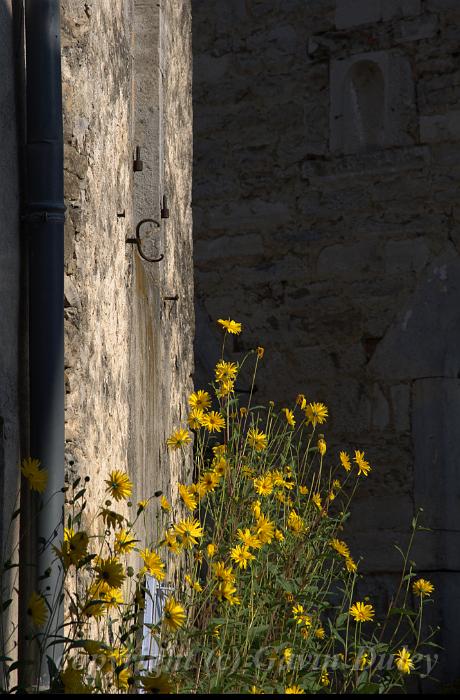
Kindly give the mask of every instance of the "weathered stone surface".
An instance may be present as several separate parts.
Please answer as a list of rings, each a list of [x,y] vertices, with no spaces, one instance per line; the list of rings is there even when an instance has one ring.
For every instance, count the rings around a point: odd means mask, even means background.
[[[185,416],[186,396],[191,389],[193,321],[193,299],[190,196],[191,178],[191,87],[190,4],[164,2],[160,13],[158,3],[117,0],[80,5],[67,0],[62,7],[64,117],[66,190],[69,212],[66,228],[66,266],[68,274],[65,283],[66,323],[66,434],[69,472],[90,475],[89,517],[104,497],[106,473],[111,469],[127,469],[135,485],[134,500],[163,488],[169,494],[170,486],[190,468],[190,459],[183,461],[166,454],[165,439]],[[142,262],[135,248],[125,245],[139,219],[148,217],[160,220],[160,198],[166,193],[170,214],[155,237],[164,260],[157,264]],[[133,175],[132,166],[135,145],[141,145],[144,170]],[[178,302],[162,301],[179,292]]]

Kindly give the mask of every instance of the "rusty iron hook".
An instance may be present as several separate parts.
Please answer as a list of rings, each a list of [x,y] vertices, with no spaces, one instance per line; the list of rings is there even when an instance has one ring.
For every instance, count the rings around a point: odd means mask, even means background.
[[[160,262],[165,257],[162,253],[159,258],[150,258],[143,253],[141,245],[142,244],[142,240],[140,235],[140,231],[143,224],[147,223],[151,223],[155,224],[160,229],[160,223],[152,218],[147,218],[140,220],[136,227],[136,238],[128,238],[125,242],[130,244],[134,244],[137,246],[138,252],[141,257],[148,262]]]

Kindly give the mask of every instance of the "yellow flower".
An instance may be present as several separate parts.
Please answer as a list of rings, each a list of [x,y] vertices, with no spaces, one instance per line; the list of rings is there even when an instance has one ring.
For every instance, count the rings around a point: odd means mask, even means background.
[[[405,674],[410,674],[410,671],[415,669],[413,661],[411,658],[411,654],[405,646],[395,654],[396,664],[399,671]]]
[[[210,395],[207,391],[199,390],[191,394],[188,400],[189,404],[192,409],[196,409],[204,411],[211,405],[211,399]]]
[[[218,581],[223,582],[227,582],[232,583],[235,579],[235,575],[234,575],[231,567],[226,568],[224,563],[221,561],[214,563],[213,566],[214,574]]]
[[[120,589],[107,587],[100,591],[100,596],[106,603],[106,608],[109,609],[113,607],[117,607],[124,604],[122,591]]]
[[[202,425],[202,421],[205,414],[202,409],[194,408],[190,413],[187,420],[189,427],[193,430],[199,430]]]
[[[302,518],[297,514],[295,510],[292,510],[289,515],[287,523],[287,527],[295,534],[301,534],[305,529],[305,524]]]
[[[184,445],[189,444],[192,440],[191,436],[187,429],[178,429],[174,431],[166,441],[166,445],[171,449],[178,449]]]
[[[126,577],[123,571],[122,565],[116,557],[109,557],[104,559],[98,557],[96,561],[95,570],[98,575],[98,581],[106,584],[111,588],[120,588],[123,582]]]
[[[137,541],[130,532],[126,532],[124,529],[115,534],[115,543],[114,548],[116,553],[126,553],[131,551],[134,547]]]
[[[175,601],[174,597],[171,596],[165,603],[164,612],[164,622],[167,627],[170,631],[175,631],[184,624],[186,618],[186,614],[184,608],[180,604]]]
[[[159,581],[163,580],[165,578],[165,574],[164,570],[165,566],[158,554],[149,548],[146,548],[138,553],[144,562],[145,565],[143,571],[147,571]]]
[[[47,469],[39,469],[40,463],[39,459],[26,458],[22,460],[21,470],[22,474],[27,480],[29,484],[29,488],[43,494],[46,488],[48,477]]]
[[[262,359],[264,355],[265,350],[262,346],[258,346],[256,349],[256,354],[257,352],[258,359]]]
[[[367,605],[361,602],[357,602],[352,605],[348,613],[353,617],[356,622],[365,622],[370,621],[373,619],[375,612],[372,605]]]
[[[305,694],[305,691],[298,685],[291,685],[293,686],[286,687],[285,690],[285,694]]]
[[[255,428],[250,428],[247,437],[249,445],[257,451],[262,451],[266,449],[267,445],[267,435]]]
[[[218,475],[214,472],[208,471],[203,474],[200,479],[200,484],[203,488],[206,493],[213,492],[218,485],[220,479]]]
[[[258,686],[253,685],[249,690],[249,694],[264,694],[264,691],[257,687]]]
[[[197,507],[197,500],[191,491],[190,488],[182,484],[178,484],[179,492],[181,498],[185,505],[189,510],[193,512]]]
[[[261,504],[259,500],[255,500],[251,505],[251,509],[255,518],[258,519],[261,515]]]
[[[255,556],[251,553],[248,547],[244,545],[238,545],[231,550],[230,555],[233,560],[238,564],[239,568],[246,569],[248,561],[254,560]]]
[[[325,686],[326,687],[330,685],[330,681],[328,673],[326,669],[323,669],[321,673],[321,677],[320,679],[321,685]]]
[[[202,592],[202,587],[199,582],[195,581],[188,574],[186,575],[185,576],[185,580],[191,588],[198,592]]]
[[[293,411],[287,408],[283,408],[285,409],[282,409],[285,415],[286,420],[289,426],[294,427],[295,427],[296,422],[294,418],[294,414]]]
[[[211,558],[216,554],[217,548],[215,544],[213,543],[209,543],[207,546],[207,554],[209,558]]]
[[[316,493],[312,495],[312,501],[317,507],[317,508],[321,510],[322,508],[322,501],[320,493]]]
[[[342,451],[341,451],[339,457],[340,455],[340,461],[342,465],[347,472],[351,470],[352,465],[351,464],[350,458],[346,452]]]
[[[238,370],[238,366],[234,363],[221,360],[217,364],[215,370],[215,377],[218,382],[233,381],[235,380]]]
[[[230,603],[230,605],[236,604],[240,604],[240,601],[238,597],[234,595],[237,589],[233,584],[233,582],[227,580],[220,582],[214,591],[214,593],[220,602],[226,601]]]
[[[142,676],[141,682],[145,693],[158,694],[156,695],[171,694],[173,689],[172,683],[169,677],[165,674],[163,672],[159,674],[153,671],[151,674]]]
[[[421,597],[425,596],[429,596],[434,590],[433,584],[427,580],[421,578],[414,582],[412,588],[413,592]]]
[[[268,520],[262,513],[258,519],[257,518],[255,529],[255,533],[262,544],[270,544],[274,536],[275,527],[273,523],[269,520]]]
[[[300,406],[301,410],[305,410],[307,403],[306,399],[304,394],[301,393],[297,395],[296,400],[296,404]]]
[[[198,520],[194,519],[187,519],[177,523],[174,527],[174,533],[185,547],[190,548],[199,543],[197,538],[203,537],[203,530]]]
[[[132,494],[132,483],[126,473],[119,470],[114,470],[109,473],[109,479],[104,481],[107,485],[107,490],[116,501],[125,500]]]
[[[325,455],[327,447],[326,443],[323,437],[321,435],[318,440],[317,445],[319,453],[322,457]]]
[[[330,545],[342,556],[346,558],[350,556],[350,552],[348,547],[346,543],[335,538],[331,540]]]
[[[280,542],[284,541],[285,539],[285,538],[281,530],[277,529],[275,531],[275,539]]]
[[[305,614],[304,608],[301,604],[297,604],[293,606],[292,611],[294,619],[299,625],[303,624],[309,627],[312,625],[312,620],[311,615]]]
[[[315,632],[315,636],[319,639],[324,639],[325,637],[325,631],[323,627],[321,626],[317,628]]]
[[[224,380],[220,382],[219,387],[216,393],[218,398],[223,398],[231,394],[234,390],[234,381],[227,379],[229,380]],[[235,418],[237,414],[231,414],[230,418]]]
[[[140,513],[141,512],[147,507],[148,501],[149,500],[142,500],[137,503],[137,507]]]
[[[61,560],[64,568],[66,571],[72,563],[73,565],[77,566],[81,560],[87,555],[87,550],[89,539],[87,533],[83,531],[75,533],[71,527],[70,529],[64,528],[64,540],[61,549],[58,548],[53,545],[54,550]]]
[[[225,444],[221,444],[219,445],[215,445],[212,449],[213,452],[216,457],[223,457],[226,453],[227,448]]]
[[[303,495],[307,495],[309,490],[308,489],[306,486],[300,486],[299,489],[300,494]]]
[[[339,480],[335,479],[332,484],[332,488],[336,489],[337,490],[341,488],[341,484]]]
[[[239,335],[242,330],[242,324],[238,322],[229,319],[227,320],[219,319],[218,322],[222,327],[226,329],[226,331],[232,334]]]
[[[81,669],[77,669],[69,664],[64,671],[61,671],[60,678],[64,687],[64,694],[91,694],[91,689],[83,682],[84,671]]]
[[[254,479],[253,480],[254,487],[257,493],[262,496],[270,495],[273,490],[273,480],[271,475],[268,473]]]
[[[180,553],[181,549],[181,544],[178,542],[176,537],[173,532],[165,532],[164,540],[162,544],[168,548],[170,552],[176,554]]]
[[[189,493],[199,500],[200,500],[206,495],[207,491],[205,486],[200,482],[196,483],[193,483],[188,487]]]
[[[224,477],[227,472],[229,468],[229,462],[223,457],[214,460],[212,465],[214,473],[219,477]]]
[[[169,502],[165,496],[163,495],[162,494],[160,501],[160,506],[162,511],[164,512],[168,512],[171,510],[171,506]]]
[[[241,529],[237,529],[237,534],[238,538],[242,541],[243,545],[247,547],[251,547],[257,549],[261,548],[262,544],[256,535],[255,535],[247,528],[243,530]]]
[[[307,424],[310,423],[315,427],[317,424],[321,424],[327,421],[328,415],[328,408],[323,404],[314,402],[309,404],[305,409],[305,413],[307,418]]]
[[[351,556],[349,556],[345,558],[345,563],[347,571],[351,573],[355,573],[357,569],[357,565],[356,564]]]
[[[31,618],[33,625],[37,628],[42,628],[46,623],[48,616],[48,611],[45,600],[42,595],[33,592],[28,599],[27,610],[27,615]]]
[[[129,690],[129,688],[135,685],[135,679],[132,670],[129,666],[124,668],[115,670],[117,690]]]
[[[371,466],[364,458],[364,452],[359,451],[355,449],[355,455],[354,460],[358,467],[358,477],[361,473],[366,477],[371,470]]]
[[[225,420],[220,413],[215,411],[211,411],[211,412],[204,414],[201,422],[203,427],[205,427],[210,433],[215,432],[220,432],[225,426]]]

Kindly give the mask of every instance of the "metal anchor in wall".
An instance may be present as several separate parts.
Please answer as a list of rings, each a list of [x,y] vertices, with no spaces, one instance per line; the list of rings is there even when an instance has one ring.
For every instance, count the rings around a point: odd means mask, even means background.
[[[138,222],[136,229],[136,238],[127,238],[125,242],[127,243],[136,245],[139,255],[146,261],[151,263],[160,262],[164,257],[163,253],[157,258],[151,258],[145,255],[142,249],[142,241],[140,233],[142,226],[147,223],[153,223],[158,228],[160,228],[160,224],[158,221],[151,218],[145,218]]]

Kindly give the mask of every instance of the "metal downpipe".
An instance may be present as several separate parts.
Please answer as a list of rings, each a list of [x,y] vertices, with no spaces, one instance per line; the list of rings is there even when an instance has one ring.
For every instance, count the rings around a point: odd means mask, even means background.
[[[48,625],[50,635],[62,634],[63,613],[62,596],[62,580],[55,569],[47,576],[53,557],[50,541],[57,535],[58,541],[62,539],[64,467],[64,314],[63,310],[64,250],[64,230],[63,143],[60,34],[60,0],[25,0],[26,106],[25,192],[26,209],[24,217],[28,239],[29,275],[29,366],[30,388],[30,456],[39,459],[48,472],[48,481],[38,519],[37,547],[38,577],[40,587],[56,610]],[[60,651],[58,646],[53,646],[46,652],[58,662]],[[46,660],[39,673],[46,680]]]

